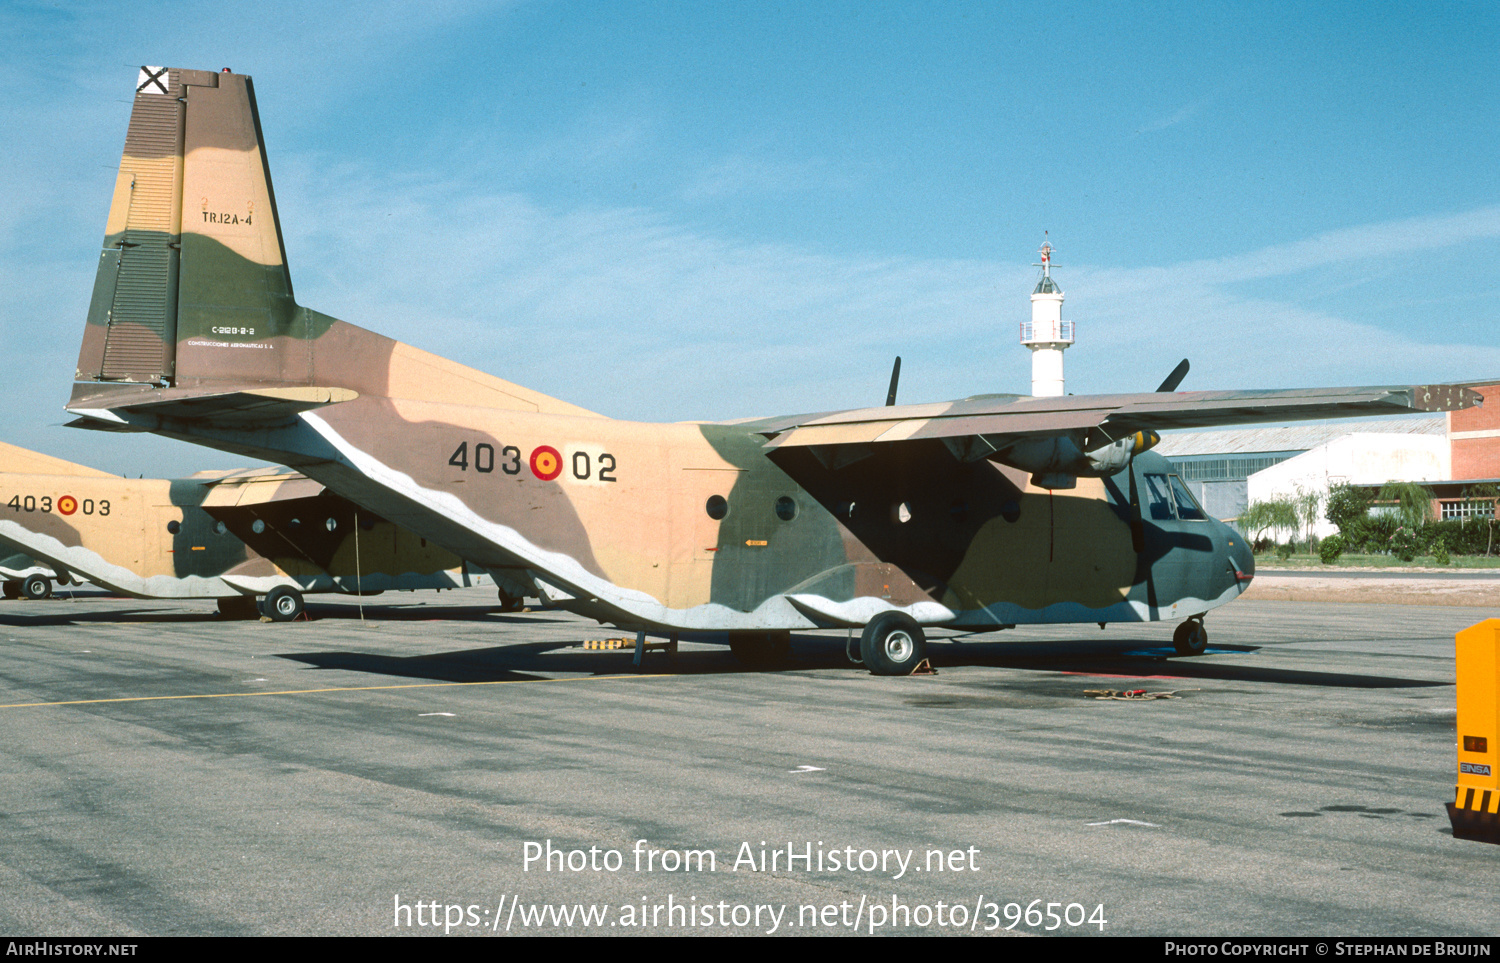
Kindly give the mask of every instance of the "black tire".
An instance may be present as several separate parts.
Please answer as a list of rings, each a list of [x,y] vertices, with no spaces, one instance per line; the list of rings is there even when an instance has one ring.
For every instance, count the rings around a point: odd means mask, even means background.
[[[1189,656],[1200,655],[1205,652],[1208,644],[1208,636],[1206,630],[1201,621],[1189,620],[1182,623],[1174,630],[1173,643],[1175,649],[1180,655]]]
[[[262,612],[273,621],[283,622],[292,621],[302,614],[304,610],[303,598],[300,592],[288,586],[277,586],[266,595],[261,605]]]
[[[249,619],[258,617],[259,611],[256,599],[252,596],[238,596],[234,597],[221,598],[216,601],[219,614],[227,619]]]
[[[22,581],[20,591],[22,596],[33,601],[41,600],[51,597],[53,589],[52,582],[44,576],[38,575],[32,575]]]
[[[3,597],[9,599],[16,599],[20,597],[21,593],[21,584],[20,580],[10,579],[12,580],[5,580],[0,586],[0,592],[3,592]]]
[[[861,637],[860,650],[863,663],[873,674],[898,676],[910,674],[925,658],[925,636],[919,624],[909,616],[898,612],[885,612],[866,625]]]
[[[524,598],[510,595],[503,589],[498,590],[498,596],[500,600],[500,610],[503,612],[517,612],[522,610],[525,606],[525,602]]]
[[[731,652],[745,667],[755,669],[773,668],[785,665],[790,659],[790,632],[737,632],[728,634]]]

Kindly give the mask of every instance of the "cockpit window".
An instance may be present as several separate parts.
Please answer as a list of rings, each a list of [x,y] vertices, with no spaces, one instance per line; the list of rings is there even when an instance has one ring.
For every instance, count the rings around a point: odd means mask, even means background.
[[[1206,515],[1177,475],[1169,475],[1173,494],[1175,499],[1178,517],[1185,520],[1206,520]]]
[[[1155,520],[1171,520],[1175,518],[1167,477],[1165,474],[1145,473],[1143,477],[1146,491],[1146,517]]]

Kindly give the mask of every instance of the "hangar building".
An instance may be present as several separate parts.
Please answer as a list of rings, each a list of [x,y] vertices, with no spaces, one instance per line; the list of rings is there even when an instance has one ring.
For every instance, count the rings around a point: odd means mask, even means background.
[[[1475,386],[1491,402],[1486,406],[1452,413],[1357,421],[1167,433],[1155,450],[1166,457],[1210,514],[1223,520],[1237,517],[1249,503],[1296,495],[1302,490],[1327,490],[1338,483],[1378,489],[1389,481],[1419,481],[1434,491],[1434,518],[1463,518],[1490,511],[1490,503],[1475,503],[1465,496],[1467,486],[1485,482],[1500,483],[1500,385]],[[1320,537],[1337,531],[1326,519],[1315,530]]]

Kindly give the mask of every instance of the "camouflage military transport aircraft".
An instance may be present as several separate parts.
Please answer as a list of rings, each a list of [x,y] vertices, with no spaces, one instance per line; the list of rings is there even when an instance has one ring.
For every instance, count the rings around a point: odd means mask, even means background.
[[[225,615],[253,616],[258,596],[265,596],[264,613],[279,622],[295,618],[303,609],[302,592],[374,593],[391,589],[426,589],[488,584],[490,580],[446,551],[326,491],[322,484],[282,469],[203,473],[187,479],[127,479],[9,445],[0,444],[0,549],[19,552],[44,563],[56,577],[78,576],[122,595],[152,598],[214,598]],[[50,583],[38,572],[21,578],[17,592],[33,599],[50,594]]]
[[[783,652],[792,629],[862,626],[861,657],[877,673],[909,673],[925,655],[924,625],[977,630],[1027,623],[1186,620],[1175,637],[1182,651],[1202,651],[1202,614],[1240,595],[1254,572],[1251,551],[1233,530],[1206,516],[1151,447],[1162,429],[1466,407],[1478,396],[1452,386],[1177,393],[1041,398],[991,394],[957,401],[717,424],[641,424],[609,419],[305,308],[294,301],[251,81],[236,74],[146,67],[140,75],[69,407],[87,427],[156,433],[291,465],[334,491],[488,569],[503,585],[636,632],[727,631],[737,652],[753,660]]]

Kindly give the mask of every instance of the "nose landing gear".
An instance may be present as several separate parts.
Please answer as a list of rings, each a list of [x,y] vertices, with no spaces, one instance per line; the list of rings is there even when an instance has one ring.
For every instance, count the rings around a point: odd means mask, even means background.
[[[1173,636],[1174,647],[1179,654],[1187,656],[1203,654],[1206,650],[1208,642],[1208,636],[1201,617],[1194,617],[1183,622],[1175,630]]]

